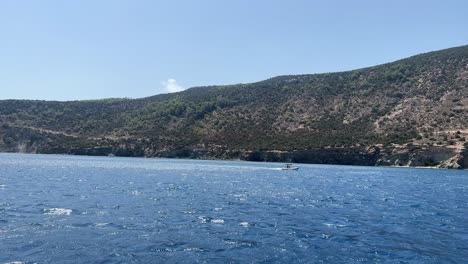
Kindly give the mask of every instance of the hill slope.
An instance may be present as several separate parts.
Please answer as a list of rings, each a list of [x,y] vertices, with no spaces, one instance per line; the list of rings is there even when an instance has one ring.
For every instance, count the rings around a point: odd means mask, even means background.
[[[345,72],[304,75],[281,76],[255,83],[224,86],[197,87],[179,93],[160,95],[139,99],[115,99],[63,102],[20,100],[0,100],[0,151],[19,152],[84,154],[91,155],[156,156],[206,158],[237,158],[241,159],[349,164],[467,167],[464,144],[468,134],[468,45],[415,56],[387,64]]]

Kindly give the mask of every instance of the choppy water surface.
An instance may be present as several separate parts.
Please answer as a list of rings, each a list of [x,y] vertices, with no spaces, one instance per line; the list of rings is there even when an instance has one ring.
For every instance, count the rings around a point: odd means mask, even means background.
[[[37,155],[0,154],[0,263],[22,262],[27,263],[266,263],[274,262],[289,263],[468,263],[468,171],[462,171],[311,165],[300,165],[300,171],[282,171],[277,169],[283,164],[210,161]]]

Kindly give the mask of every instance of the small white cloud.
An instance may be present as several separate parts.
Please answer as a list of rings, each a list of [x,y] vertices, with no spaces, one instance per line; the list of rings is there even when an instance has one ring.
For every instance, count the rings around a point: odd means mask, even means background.
[[[176,80],[171,78],[166,81],[163,81],[162,84],[165,88],[165,90],[169,93],[179,92],[184,90],[184,87],[178,84]]]

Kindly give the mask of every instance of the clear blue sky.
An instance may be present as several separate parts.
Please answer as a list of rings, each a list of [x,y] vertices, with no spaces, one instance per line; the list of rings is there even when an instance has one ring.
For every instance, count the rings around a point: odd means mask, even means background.
[[[329,0],[325,1],[301,0],[194,0],[188,1],[127,0],[81,0],[77,1],[49,0],[0,0],[0,98],[67,100],[125,97],[137,98],[195,86],[253,82],[279,75],[341,71],[379,64],[424,52],[468,44],[468,0],[433,1],[429,0]]]

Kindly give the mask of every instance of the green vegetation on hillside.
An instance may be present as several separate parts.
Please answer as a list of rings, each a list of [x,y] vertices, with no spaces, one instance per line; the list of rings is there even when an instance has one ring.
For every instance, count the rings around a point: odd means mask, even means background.
[[[138,99],[115,99],[63,102],[20,100],[0,100],[0,151],[48,152],[56,148],[85,148],[102,147],[140,150],[150,156],[155,152],[181,149],[218,147],[234,150],[300,150],[329,147],[345,147],[362,145],[418,143],[446,145],[455,144],[466,137],[468,125],[468,45],[419,55],[384,65],[344,72],[319,74],[280,76],[256,83],[222,86],[198,87],[181,92]],[[443,138],[444,133],[449,135],[452,130],[461,131],[457,138]]]

